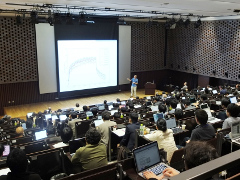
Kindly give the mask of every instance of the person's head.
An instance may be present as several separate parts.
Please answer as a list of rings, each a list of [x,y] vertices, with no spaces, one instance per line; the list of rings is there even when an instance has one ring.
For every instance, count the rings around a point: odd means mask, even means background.
[[[70,112],[71,117],[72,119],[76,119],[77,117],[77,113],[75,112]]]
[[[209,94],[210,92],[208,88],[205,88],[204,92],[206,93],[204,94]]]
[[[26,123],[26,127],[27,129],[32,128],[33,124],[33,121],[31,120],[27,120]]]
[[[181,95],[180,94],[176,94],[175,97],[179,102]]]
[[[186,107],[190,105],[191,103],[189,99],[187,98],[182,101],[185,106]]]
[[[115,112],[113,116],[114,118],[115,119],[120,118],[120,113],[119,112]]]
[[[167,105],[161,104],[158,105],[159,112],[164,113],[165,113],[167,109],[166,106]]]
[[[138,120],[138,114],[133,112],[133,113],[130,114],[130,119],[132,123],[136,123]]]
[[[76,103],[76,107],[79,107],[79,103]]]
[[[173,99],[171,99],[170,104],[173,109],[176,109],[178,102],[175,98]]]
[[[117,97],[116,102],[120,102],[120,99],[118,98]]]
[[[190,143],[187,143],[186,147],[184,149],[184,155],[185,169],[190,169],[200,165],[208,162],[217,158],[218,158],[218,155],[216,149],[214,148],[206,142],[202,141],[190,141]]]
[[[96,108],[92,108],[91,111],[95,117],[98,113],[98,109]]]
[[[61,138],[63,142],[64,143],[68,143],[69,141],[70,140],[71,140],[73,136],[73,132],[71,128],[69,127],[64,127],[62,131],[61,132]]]
[[[90,128],[86,133],[86,140],[87,144],[95,145],[98,144],[101,139],[101,136],[99,132],[94,128]]]
[[[104,111],[103,113],[102,111],[102,119],[105,120],[109,120],[110,118],[110,113],[108,111]]]
[[[160,130],[164,132],[168,129],[167,128],[166,120],[164,119],[159,118],[157,121],[156,125],[158,130]]]
[[[24,129],[21,127],[17,127],[16,129],[16,133],[18,137],[23,137],[24,133]]]
[[[107,104],[107,100],[104,100],[104,104]]]
[[[240,107],[237,105],[232,103],[228,105],[227,108],[227,116],[236,117],[238,117],[239,112],[240,114],[240,108],[239,110]]]
[[[84,112],[88,111],[88,108],[85,104],[83,107],[83,111],[86,111]]]
[[[56,132],[54,127],[51,125],[49,125],[46,130],[48,136],[49,135],[55,135],[55,131]]]
[[[201,98],[203,101],[207,100],[207,95],[206,94],[202,94],[201,97]]]
[[[206,124],[208,120],[208,115],[206,111],[202,109],[199,109],[195,111],[195,117],[198,123],[202,125]]]
[[[171,99],[169,98],[168,97],[165,101],[166,105],[169,106],[170,106]]]
[[[137,77],[137,75],[134,75],[135,80]]]
[[[127,111],[127,108],[125,107],[121,107],[121,112],[123,113]]]
[[[187,82],[184,82],[184,86],[188,85],[187,84]]]
[[[5,149],[3,144],[0,144],[0,158],[1,158]]]
[[[230,99],[225,97],[226,98],[222,98],[221,103],[221,104],[223,108],[227,108],[230,103],[231,105],[231,103]]]
[[[18,174],[26,172],[28,164],[27,156],[26,155],[24,151],[18,148],[14,148],[16,149],[13,149],[10,153],[7,158],[7,165],[11,171],[11,173],[16,174]]]
[[[183,115],[183,113],[182,109],[178,108],[176,108],[175,111],[175,119],[177,120],[182,119]]]

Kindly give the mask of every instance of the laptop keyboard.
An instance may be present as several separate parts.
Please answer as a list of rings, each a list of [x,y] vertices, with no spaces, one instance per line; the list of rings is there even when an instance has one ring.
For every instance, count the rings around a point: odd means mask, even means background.
[[[167,166],[163,164],[159,164],[159,165],[153,167],[147,170],[148,171],[150,171],[157,175],[161,174],[163,171],[163,170],[167,168]]]

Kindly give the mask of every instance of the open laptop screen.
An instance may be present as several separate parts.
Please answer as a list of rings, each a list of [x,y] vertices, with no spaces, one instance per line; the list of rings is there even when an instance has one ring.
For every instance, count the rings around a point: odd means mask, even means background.
[[[60,121],[63,121],[67,119],[67,116],[65,115],[60,115],[59,117]]]
[[[115,112],[118,112],[118,110],[111,110],[110,112],[112,116],[113,116]]]
[[[3,157],[7,157],[9,155],[10,151],[10,145],[4,145]]]
[[[164,118],[162,113],[156,113],[158,114],[153,114],[154,122],[156,123],[159,118],[162,118],[160,119]]]
[[[45,114],[45,119],[47,120],[51,118],[52,118],[51,114]]]
[[[213,90],[212,92],[213,94],[217,94],[217,90]]]
[[[47,135],[46,130],[41,131],[35,132],[35,136],[36,140],[39,140],[47,137]]]
[[[96,120],[94,121],[95,127],[96,127],[102,124],[103,122],[103,120]]]
[[[166,120],[167,129],[175,128],[176,126],[176,122],[175,118],[171,118],[171,119]]]
[[[136,166],[137,170],[138,173],[150,167],[159,163],[160,163],[160,158],[157,141],[150,143],[144,146],[142,146],[138,148],[133,150],[133,153]]]
[[[158,111],[158,106],[151,106],[152,111]]]
[[[231,103],[237,103],[237,100],[235,96],[230,98]]]

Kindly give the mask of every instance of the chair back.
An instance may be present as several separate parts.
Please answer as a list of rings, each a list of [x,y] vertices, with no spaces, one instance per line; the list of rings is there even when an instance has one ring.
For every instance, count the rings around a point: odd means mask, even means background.
[[[85,136],[86,132],[89,130],[90,126],[90,125],[92,122],[92,120],[83,120],[85,121],[76,122],[75,124],[76,138],[86,137]]]

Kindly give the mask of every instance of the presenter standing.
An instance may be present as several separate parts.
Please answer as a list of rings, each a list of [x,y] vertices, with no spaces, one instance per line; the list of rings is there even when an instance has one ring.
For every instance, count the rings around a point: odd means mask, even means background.
[[[133,75],[135,76],[131,79],[127,78],[128,81],[132,82],[131,89],[131,97],[133,97],[133,94],[136,99],[136,94],[137,86],[138,82],[137,75]]]

